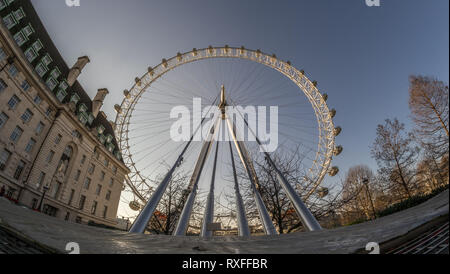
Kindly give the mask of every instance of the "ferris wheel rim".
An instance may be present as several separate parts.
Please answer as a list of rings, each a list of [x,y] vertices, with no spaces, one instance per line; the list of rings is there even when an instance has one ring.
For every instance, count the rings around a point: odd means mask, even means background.
[[[302,92],[306,96],[314,111],[317,120],[319,133],[318,147],[313,165],[309,171],[313,175],[310,181],[310,188],[304,196],[305,200],[311,196],[322,182],[330,168],[336,146],[335,143],[335,128],[332,115],[324,97],[314,83],[308,79],[304,72],[297,69],[288,61],[283,61],[277,58],[275,54],[270,55],[258,50],[225,46],[223,47],[215,47],[209,46],[208,48],[196,49],[183,53],[179,53],[175,56],[169,59],[162,59],[162,62],[153,68],[149,68],[147,72],[141,77],[135,78],[135,83],[130,90],[126,90],[121,105],[115,105],[117,113],[115,123],[115,132],[118,139],[119,148],[122,154],[122,158],[131,171],[126,181],[136,196],[142,200],[142,193],[135,193],[139,192],[133,182],[145,183],[148,179],[143,177],[137,168],[132,156],[129,143],[129,123],[135,107],[142,96],[154,82],[170,71],[183,65],[208,59],[228,58],[246,60],[252,61],[266,66],[277,71],[292,81]],[[314,176],[313,169],[318,170]]]

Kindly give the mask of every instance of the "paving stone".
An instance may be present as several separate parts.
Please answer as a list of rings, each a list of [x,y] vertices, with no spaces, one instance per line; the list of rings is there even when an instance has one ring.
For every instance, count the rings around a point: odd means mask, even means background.
[[[449,190],[416,207],[372,221],[356,225],[329,230],[313,232],[304,232],[274,236],[263,236],[246,238],[234,237],[217,237],[206,239],[198,237],[177,237],[157,235],[130,234],[125,232],[110,230],[67,222],[22,208],[10,203],[4,199],[0,199],[0,218],[8,225],[40,243],[64,252],[67,244],[71,242],[79,243],[81,254],[160,254],[164,253],[175,254],[237,254],[262,254],[290,253],[307,254],[321,254],[325,253],[338,254],[353,253],[365,247],[367,243],[372,242],[382,243],[402,235],[440,216],[448,214],[449,208]]]

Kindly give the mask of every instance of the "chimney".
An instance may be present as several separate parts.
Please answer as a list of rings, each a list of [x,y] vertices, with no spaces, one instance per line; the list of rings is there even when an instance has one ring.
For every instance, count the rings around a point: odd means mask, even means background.
[[[103,104],[105,98],[109,93],[108,89],[99,89],[97,93],[97,94],[93,100],[92,105],[92,111],[95,118],[97,117],[100,111]]]
[[[90,61],[88,56],[82,56],[84,57],[79,57],[77,61],[74,66],[70,69],[67,79],[69,86],[73,86],[73,85],[81,73],[83,69]]]

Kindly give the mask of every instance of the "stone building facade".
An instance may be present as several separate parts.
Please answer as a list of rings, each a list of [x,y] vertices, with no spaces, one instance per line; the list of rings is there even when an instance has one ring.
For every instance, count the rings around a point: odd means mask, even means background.
[[[53,43],[29,0],[0,0],[0,188],[5,189],[5,196],[30,208],[61,219],[81,223],[93,223],[110,226],[114,226],[118,223],[116,217],[121,193],[124,187],[124,179],[129,170],[124,164],[114,134],[114,125],[101,110],[105,97],[108,93],[108,89],[99,89],[95,98],[91,99],[77,80],[83,69],[89,62],[88,56],[80,57],[70,69]]]

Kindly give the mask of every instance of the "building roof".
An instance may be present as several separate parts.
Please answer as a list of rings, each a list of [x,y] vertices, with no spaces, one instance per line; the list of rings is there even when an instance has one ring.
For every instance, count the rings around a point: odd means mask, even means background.
[[[40,77],[44,83],[47,78],[54,67],[57,67],[62,74],[55,80],[62,81],[66,80],[70,70],[70,68],[64,60],[59,51],[53,42],[39,17],[30,0],[15,0],[0,12],[2,18],[8,14],[22,8],[26,16],[10,29],[11,35],[13,35],[25,27],[30,24],[34,30],[32,34],[28,36],[28,41],[19,47],[24,51],[31,47],[33,43],[39,39],[43,46],[42,50],[39,53],[39,57],[31,62],[31,66],[34,67],[40,62],[41,57],[48,53],[52,60],[47,73]],[[67,88],[67,95],[61,103],[67,103],[70,101],[73,94],[77,94],[80,99],[76,106],[83,104],[87,107],[86,114],[92,114],[92,100],[78,81],[76,81],[72,86]],[[115,147],[113,152],[116,156],[121,154],[115,137],[114,129],[108,120],[100,112],[90,125],[86,124],[88,128],[96,128],[101,125],[105,128],[103,135],[107,136],[109,134],[114,137],[111,143]],[[123,162],[122,157],[120,156],[119,160]],[[51,95],[56,96],[55,91]],[[77,108],[77,114],[79,111],[77,106]],[[5,0],[0,0],[6,2]]]

